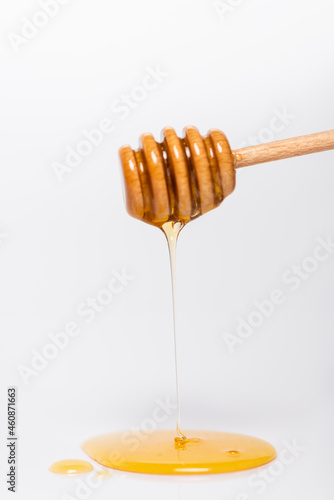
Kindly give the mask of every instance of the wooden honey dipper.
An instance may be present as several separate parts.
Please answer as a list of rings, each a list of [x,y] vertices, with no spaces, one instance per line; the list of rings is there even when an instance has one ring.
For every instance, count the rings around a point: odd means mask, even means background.
[[[210,130],[206,137],[202,137],[196,127],[188,126],[185,130],[185,138],[179,138],[172,127],[163,128],[162,140],[159,144],[150,133],[143,134],[140,139],[140,149],[133,150],[127,145],[120,148],[120,156],[124,175],[127,210],[131,216],[159,227],[170,221],[180,222],[184,224],[218,206],[235,189],[235,169],[247,166],[334,149],[334,130],[244,148],[232,151],[224,134],[218,130]]]

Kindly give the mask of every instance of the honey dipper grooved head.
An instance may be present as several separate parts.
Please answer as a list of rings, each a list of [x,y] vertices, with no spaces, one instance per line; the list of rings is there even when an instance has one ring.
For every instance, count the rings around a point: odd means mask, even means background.
[[[168,221],[179,221],[185,224],[194,218],[211,210],[216,207],[234,190],[235,180],[234,157],[225,135],[220,130],[210,130],[206,137],[202,137],[196,127],[189,126],[185,129],[185,138],[179,138],[172,127],[163,128],[162,139],[160,143],[156,142],[152,134],[147,133],[142,135],[140,139],[140,149],[132,150],[130,146],[124,146],[120,148],[120,155],[124,176],[127,208],[129,215],[159,227]]]

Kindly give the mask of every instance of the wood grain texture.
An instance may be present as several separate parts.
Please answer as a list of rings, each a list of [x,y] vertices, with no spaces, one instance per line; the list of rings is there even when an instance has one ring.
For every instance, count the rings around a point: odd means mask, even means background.
[[[239,168],[268,162],[310,154],[334,149],[334,130],[323,132],[287,139],[255,146],[251,146],[233,151],[235,163],[235,168]]]
[[[190,151],[190,161],[193,166],[196,179],[200,205],[202,214],[211,210],[215,207],[214,190],[210,168],[210,163],[204,141],[197,128],[192,126],[185,127],[185,132],[187,144]]]
[[[143,191],[140,179],[140,174],[134,151],[127,145],[120,148],[119,153],[121,161],[124,180],[126,204],[129,215],[135,218],[142,219],[145,213],[143,194]]]
[[[153,214],[153,218],[158,220],[163,223],[167,221],[170,211],[170,207],[166,174],[161,150],[158,144],[155,140],[152,134],[145,133],[147,134],[142,134],[140,138],[143,152],[144,164],[144,168],[148,177],[151,196],[151,213]]]
[[[193,205],[190,181],[190,176],[188,168],[187,160],[183,145],[176,133],[174,129],[170,127],[163,128],[163,142],[166,152],[166,158],[170,160],[166,164],[166,168],[170,167],[170,174],[175,191],[174,195],[175,202],[174,211],[175,217],[181,221],[190,219]]]
[[[222,189],[223,199],[233,192],[235,186],[236,178],[234,168],[234,161],[231,149],[228,141],[225,135],[219,130],[214,129],[209,131],[209,136],[212,142],[215,156],[217,160],[218,164]]]

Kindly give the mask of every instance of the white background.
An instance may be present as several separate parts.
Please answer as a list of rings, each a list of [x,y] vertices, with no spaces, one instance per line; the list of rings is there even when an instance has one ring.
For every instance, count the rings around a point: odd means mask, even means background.
[[[233,148],[269,139],[276,140],[333,128],[333,22],[333,0],[261,0],[227,1],[219,13],[212,0],[71,1],[15,51],[7,35],[21,33],[25,17],[31,20],[42,9],[35,0],[1,1],[0,295],[1,321],[1,489],[6,493],[6,395],[9,384],[18,387],[18,500],[75,497],[76,480],[51,475],[48,465],[63,458],[86,458],[80,447],[85,439],[99,434],[138,427],[151,415],[158,399],[175,398],[171,296],[167,246],[160,230],[130,218],[124,208],[117,149],[126,142],[135,147],[141,132],[149,131],[159,138],[161,128],[171,124],[180,135],[185,124],[195,124],[204,135],[210,127],[224,130]],[[177,286],[182,428],[218,429],[259,436],[273,443],[279,452],[295,440],[304,451],[276,477],[271,476],[262,494],[248,483],[251,472],[204,478],[172,479],[115,474],[87,497],[97,499],[178,499],[207,498],[220,500],[330,498],[333,457],[333,334],[334,258],[332,254],[294,290],[281,280],[285,273],[314,254],[318,238],[334,237],[334,151],[239,170],[236,191],[217,209],[186,227],[179,239]],[[238,322],[255,310],[254,301],[268,299],[273,289],[280,288],[287,298],[232,354],[228,349],[223,333],[235,334]],[[42,370],[24,382],[17,367],[31,365],[33,348],[40,352],[50,341],[48,334],[62,331],[69,321],[77,321],[82,331]],[[86,130],[95,129],[104,118],[112,120],[115,129],[74,169],[59,181],[53,168],[56,161],[64,164],[67,148],[76,148]],[[77,306],[106,287],[114,269],[125,269],[134,278],[90,324],[76,314]],[[149,68],[158,66],[167,76],[124,116],[110,107],[123,94],[136,94]],[[290,117],[279,131],[269,131],[277,109]],[[175,426],[175,413],[161,425],[166,428]]]

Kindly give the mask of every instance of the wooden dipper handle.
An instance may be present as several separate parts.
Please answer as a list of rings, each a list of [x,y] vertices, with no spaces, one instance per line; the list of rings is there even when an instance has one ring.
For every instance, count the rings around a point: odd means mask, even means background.
[[[320,152],[334,149],[334,130],[323,132],[287,139],[264,144],[256,146],[252,146],[236,150],[233,152],[235,160],[235,168],[239,168],[267,162]]]

